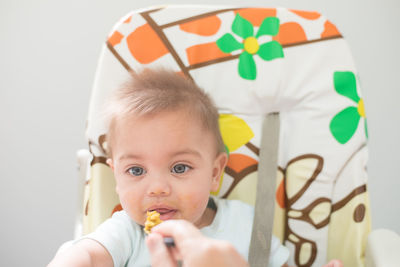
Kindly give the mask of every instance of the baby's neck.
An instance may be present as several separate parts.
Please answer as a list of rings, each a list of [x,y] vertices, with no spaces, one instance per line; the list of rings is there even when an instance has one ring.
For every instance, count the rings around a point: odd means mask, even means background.
[[[200,229],[209,225],[213,222],[214,218],[215,218],[216,212],[215,210],[208,207],[207,207],[202,216],[198,224],[195,225]]]

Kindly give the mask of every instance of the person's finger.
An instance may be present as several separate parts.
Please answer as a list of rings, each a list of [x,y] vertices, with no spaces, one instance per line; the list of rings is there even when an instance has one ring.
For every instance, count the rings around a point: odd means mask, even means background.
[[[160,234],[163,236],[168,236],[174,239],[176,251],[182,258],[184,265],[193,267],[208,266],[228,266],[232,267],[235,266],[239,267],[248,266],[247,262],[243,258],[229,242],[220,240],[216,240],[205,237],[193,224],[183,220],[168,220],[152,228],[152,233]]]
[[[190,239],[204,238],[200,231],[192,224],[187,221],[183,220],[169,220],[164,222],[152,228],[152,232],[161,234],[163,236],[169,236],[173,238],[175,242],[175,245],[183,241]]]
[[[332,260],[325,265],[323,266],[326,267],[343,267],[343,265],[341,261],[339,260]]]
[[[174,240],[180,241],[184,239],[193,238],[200,238],[203,236],[200,232],[195,226],[188,222],[184,220],[167,220],[169,221],[165,221],[158,225],[152,228],[152,232],[158,233],[164,236],[170,236],[174,238]]]
[[[146,243],[148,248],[151,255],[151,261],[152,267],[175,267],[177,266],[177,262],[173,259],[173,257],[166,246],[165,245],[163,241],[163,238],[160,234],[156,233],[151,233],[147,236],[146,240]]]
[[[201,234],[201,232],[192,224],[187,221],[183,220],[168,220],[152,228],[152,232],[161,234],[163,236],[173,237],[175,245],[177,251],[174,255],[176,259],[180,259],[179,256],[184,257],[183,255],[188,255],[199,249],[199,246],[210,243],[205,241],[207,238]]]

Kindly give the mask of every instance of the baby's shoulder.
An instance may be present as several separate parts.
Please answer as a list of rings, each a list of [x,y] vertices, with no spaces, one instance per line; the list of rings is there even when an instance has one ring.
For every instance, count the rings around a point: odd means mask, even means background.
[[[113,229],[113,231],[115,230],[127,232],[131,232],[130,233],[131,236],[132,234],[136,236],[138,235],[138,233],[142,232],[142,227],[132,220],[128,214],[123,210],[122,211],[115,212],[112,216],[100,225],[100,227],[104,227],[107,230]]]
[[[218,210],[219,211],[224,215],[222,216],[228,217],[232,220],[247,221],[253,221],[254,213],[254,207],[242,201],[238,200],[219,199],[217,204]]]
[[[126,212],[127,211],[122,210],[120,211],[114,212],[109,220],[111,220],[115,222],[130,224],[131,222],[131,220],[129,216]]]
[[[254,207],[251,205],[240,200],[232,199],[217,199],[217,205],[218,207],[222,206],[223,208],[227,208],[238,209],[247,210],[251,212],[254,212]]]

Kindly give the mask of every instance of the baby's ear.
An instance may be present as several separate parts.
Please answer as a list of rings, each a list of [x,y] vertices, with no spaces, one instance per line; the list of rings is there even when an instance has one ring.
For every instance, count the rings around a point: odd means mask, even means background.
[[[109,157],[106,161],[106,162],[110,167],[114,172],[114,164],[112,159],[110,158]]]
[[[221,177],[227,163],[228,159],[228,157],[226,153],[224,152],[222,153],[220,153],[216,158],[214,162],[214,164],[212,176],[212,191],[217,191],[219,187]]]

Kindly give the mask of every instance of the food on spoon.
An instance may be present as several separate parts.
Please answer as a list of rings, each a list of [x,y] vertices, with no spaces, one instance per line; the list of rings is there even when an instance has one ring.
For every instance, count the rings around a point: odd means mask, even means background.
[[[145,224],[144,230],[148,235],[151,231],[152,227],[153,227],[161,223],[162,221],[160,218],[160,213],[154,210],[155,211],[147,211],[147,218]]]

